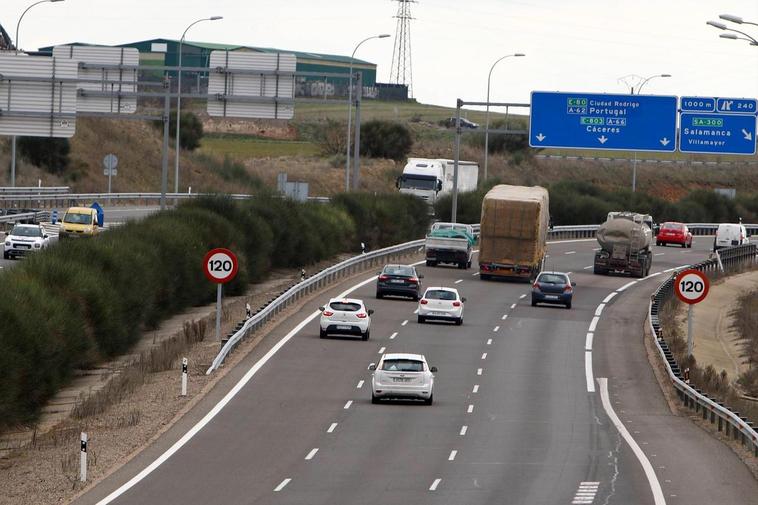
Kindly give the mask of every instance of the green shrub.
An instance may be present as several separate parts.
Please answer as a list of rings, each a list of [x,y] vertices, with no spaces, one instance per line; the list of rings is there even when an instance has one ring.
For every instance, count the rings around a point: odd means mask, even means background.
[[[405,159],[410,152],[413,145],[413,139],[410,130],[403,124],[396,122],[380,120],[372,120],[363,124],[361,128],[361,154],[373,158],[383,158],[392,159],[398,161]]]
[[[65,138],[37,137],[19,137],[17,141],[17,147],[19,155],[34,165],[42,168],[52,174],[59,175],[65,172],[69,165],[70,142]]]
[[[201,121],[193,112],[181,112],[180,145],[181,149],[192,151],[199,147],[204,133]],[[171,138],[176,139],[176,111],[172,111],[170,116],[169,125],[169,134]],[[154,123],[162,128],[162,123]]]

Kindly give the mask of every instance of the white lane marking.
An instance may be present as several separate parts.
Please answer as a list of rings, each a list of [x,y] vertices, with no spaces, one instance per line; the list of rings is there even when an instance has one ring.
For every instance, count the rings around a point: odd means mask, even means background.
[[[257,361],[233,387],[211,410],[174,444],[140,472],[103,499],[95,505],[107,505],[140,482],[178,451],[201,430],[224,408],[255,375],[277,352],[309,323],[320,316],[320,311],[314,311],[302,321],[270,349],[261,359]],[[335,297],[344,298],[351,293],[370,283],[375,282],[378,276],[372,276],[349,288]],[[416,266],[425,262],[420,261],[410,265]],[[284,486],[292,479],[285,479]]]
[[[605,304],[603,303],[602,303],[598,305],[595,312],[595,316],[601,316],[602,313],[604,308],[605,308]]]
[[[619,293],[613,292],[612,292],[604,299],[602,303],[606,304],[618,294]]]
[[[293,479],[289,478],[285,478],[274,490],[274,492],[279,492]]]
[[[398,334],[399,333],[396,332],[392,333],[392,335],[390,335],[389,339],[394,339]]]
[[[315,456],[319,449],[318,448],[314,448],[306,455],[305,460],[312,460],[314,456]]]
[[[460,280],[456,280],[454,283],[454,284],[458,284],[464,281],[462,280],[464,279],[458,279]]]
[[[472,413],[474,409],[474,405],[473,404],[469,404],[467,409],[467,413]]]
[[[610,402],[608,391],[608,382],[607,378],[598,378],[600,389],[602,404],[607,414],[621,435],[630,447],[642,466],[649,483],[654,499],[655,505],[665,505],[666,501],[654,470],[649,460],[616,414]]]
[[[520,295],[519,299],[524,299],[527,295],[525,294],[521,294],[523,295]]]
[[[449,456],[448,461],[454,461],[457,454],[457,450],[452,450]]]
[[[661,275],[662,272],[657,272],[650,274],[645,278],[649,278],[654,277],[660,275]]]
[[[478,384],[473,386],[472,393],[478,393],[479,389],[479,385]]]
[[[585,351],[585,372],[586,376],[587,388],[588,393],[594,393],[595,389],[592,366],[592,351]]]
[[[347,401],[344,407],[345,410],[349,409],[353,402],[352,400],[348,401]]]
[[[618,292],[622,292],[626,290],[628,288],[632,286],[638,282],[639,281],[632,281],[628,283],[621,287],[616,290]]]
[[[671,268],[668,269],[662,271],[665,273],[667,273],[675,270],[680,267],[675,267]]]
[[[487,353],[486,352],[482,354],[481,359],[484,360],[486,359],[487,355]]]
[[[385,352],[386,348],[387,347],[382,347],[378,350],[378,354],[383,354]]]
[[[505,314],[501,317],[501,320],[506,320],[508,316],[509,315]]]
[[[577,252],[575,251],[568,251],[563,253],[566,255],[569,255],[574,254]]]
[[[431,491],[436,491],[437,488],[441,481],[441,480],[442,479],[438,478],[436,479],[435,479],[429,489]]]
[[[513,304],[510,306],[511,310],[516,308],[517,304],[513,303],[515,304]]]
[[[601,248],[593,248],[593,251],[597,251],[601,250]]]
[[[418,314],[419,310],[418,308],[414,310],[414,314]]]
[[[359,389],[361,389],[364,384],[364,380],[360,380],[358,383],[356,388]]]
[[[491,345],[492,343],[492,339],[490,339],[492,338],[488,339],[486,345]]]
[[[338,423],[332,423],[328,429],[327,428],[327,433],[333,433],[336,428],[338,425]]]
[[[593,332],[594,332],[599,321],[599,317],[597,316],[595,316],[591,321],[588,331]]]
[[[565,244],[570,243],[591,242],[596,242],[596,241],[595,237],[591,239],[581,239],[565,240],[547,241],[546,244]]]
[[[593,268],[594,266],[595,265],[590,265],[582,268],[585,270],[588,270]]]
[[[481,376],[483,372],[483,369],[482,368],[478,368],[477,371],[477,375]]]
[[[479,272],[476,272],[471,275],[473,276],[478,276],[479,274]]]
[[[467,432],[468,427],[465,425],[463,425],[459,433],[460,436],[465,436]]]
[[[586,351],[591,351],[592,349],[592,344],[594,336],[594,333],[590,332],[589,331],[586,335],[586,339],[585,348]]]
[[[572,275],[573,273],[574,272],[571,271],[567,272],[567,275]]]
[[[654,256],[660,256],[665,255],[665,253],[655,253]]]
[[[401,324],[401,326],[403,326],[407,325],[408,321],[409,320],[404,320]]]
[[[493,332],[498,332],[500,328],[500,326],[496,326],[493,330]]]

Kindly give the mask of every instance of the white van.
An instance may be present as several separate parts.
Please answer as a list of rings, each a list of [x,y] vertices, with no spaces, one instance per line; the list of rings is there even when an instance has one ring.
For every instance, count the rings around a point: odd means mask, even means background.
[[[721,223],[723,224],[719,224],[714,242],[714,250],[740,245],[747,244],[749,243],[748,235],[745,226],[740,224]]]

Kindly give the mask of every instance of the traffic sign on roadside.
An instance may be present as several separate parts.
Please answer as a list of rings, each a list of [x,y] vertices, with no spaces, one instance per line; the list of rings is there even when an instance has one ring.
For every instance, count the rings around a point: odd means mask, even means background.
[[[703,273],[694,269],[689,269],[681,272],[677,275],[674,284],[675,293],[679,299],[685,303],[692,305],[699,303],[705,299],[709,290],[709,278]]]
[[[236,276],[238,269],[238,261],[236,255],[229,250],[224,248],[214,248],[206,254],[203,262],[205,276],[212,282],[222,284],[229,282]]]
[[[706,153],[752,155],[756,153],[756,112],[758,108],[758,101],[754,99],[706,97],[682,97],[679,136],[679,148],[681,152],[692,153]]]
[[[612,150],[659,151],[672,152],[676,150],[676,132],[677,96],[597,94],[552,92],[532,92],[529,137],[529,146],[538,147]]]

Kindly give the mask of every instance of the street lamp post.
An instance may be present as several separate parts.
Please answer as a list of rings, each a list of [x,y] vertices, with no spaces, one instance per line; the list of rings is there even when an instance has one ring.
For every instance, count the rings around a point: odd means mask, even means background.
[[[16,29],[15,38],[15,54],[18,54],[20,45],[19,44],[19,30],[22,19],[29,10],[35,6],[44,3],[52,3],[64,1],[65,0],[40,0],[28,6],[23,12],[19,18]],[[14,134],[11,138],[11,186],[15,187],[16,157],[16,150],[17,138]]]
[[[735,32],[722,34],[719,36],[722,38],[734,40],[745,40],[754,46],[758,46],[758,39],[745,32],[731,28],[722,23],[714,21],[708,21],[705,23],[720,30],[728,32]],[[723,14],[718,17],[724,20],[732,22],[736,24],[746,24],[756,26],[758,26],[758,23],[746,21],[744,21],[741,17],[728,14]],[[743,37],[739,37],[733,34],[736,33],[744,36]]]
[[[199,19],[190,24],[184,31],[179,43],[177,81],[178,85],[177,94],[176,131],[175,156],[175,165],[174,192],[179,193],[179,176],[180,154],[180,124],[181,102],[182,78],[182,53],[183,43],[187,33],[191,27],[198,23],[205,21],[213,21],[223,19],[223,16],[211,16],[213,17]]]
[[[352,98],[353,76],[353,60],[358,49],[364,42],[372,39],[387,38],[391,36],[388,34],[382,34],[374,36],[368,37],[357,44],[352,53],[350,63],[348,81],[348,107],[347,130],[347,136],[345,179],[345,192],[349,191],[350,187],[350,167],[351,145],[351,131],[352,109]]]
[[[636,75],[626,76],[619,80],[625,80],[626,78],[635,77],[640,83],[637,89],[636,94],[640,94],[642,89],[646,83],[655,78],[668,78],[672,75],[664,73],[665,74],[655,74],[645,78]],[[637,151],[634,151],[633,166],[632,192],[636,192],[636,187],[637,157]],[[630,94],[634,95],[635,93],[634,86],[630,84]]]
[[[489,101],[490,103],[490,93],[491,75],[497,63],[509,57],[522,57],[526,55],[522,53],[514,53],[502,57],[495,61],[490,68],[488,76],[487,89],[486,121],[485,130],[485,147],[484,170],[484,180],[486,180],[488,176],[488,154],[489,132],[490,108]]]

